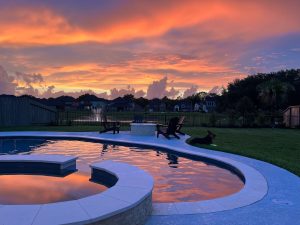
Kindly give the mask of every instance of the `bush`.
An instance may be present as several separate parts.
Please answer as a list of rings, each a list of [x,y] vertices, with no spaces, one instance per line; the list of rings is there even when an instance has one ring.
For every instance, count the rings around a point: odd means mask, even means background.
[[[266,125],[266,118],[264,114],[263,113],[259,113],[255,118],[255,124],[259,127],[265,127]]]

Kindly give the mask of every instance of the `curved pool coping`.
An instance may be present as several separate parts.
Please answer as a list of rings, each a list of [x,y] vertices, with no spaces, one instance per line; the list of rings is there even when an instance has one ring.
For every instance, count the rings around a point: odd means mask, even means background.
[[[224,164],[229,165],[229,168],[236,168],[236,170],[242,174],[245,180],[245,185],[240,191],[230,195],[219,198],[201,201],[172,203],[154,203],[152,215],[181,215],[218,212],[247,206],[259,201],[268,193],[268,185],[266,180],[262,174],[252,167],[236,160],[225,157],[199,151],[199,148],[188,145],[185,141],[188,137],[187,135],[180,140],[168,140],[164,138],[157,138],[153,136],[134,136],[129,133],[124,132],[117,135],[113,135],[108,133],[104,134],[100,134],[95,132],[0,132],[0,137],[28,137],[71,138],[109,142],[120,144],[140,145],[150,147],[156,147],[181,153],[187,154],[193,156],[197,156],[222,162]]]
[[[64,201],[52,203],[38,204],[20,204],[16,205],[10,204],[0,204],[0,214],[1,224],[35,225],[72,224],[103,224],[107,225],[120,224],[126,225],[137,224],[143,224],[151,214],[152,206],[152,192],[154,184],[153,178],[146,172],[134,166],[124,163],[108,160],[100,162],[97,162],[90,165],[92,170],[92,178],[97,181],[97,175],[99,181],[109,177],[114,177],[114,185],[101,193],[74,200]],[[11,155],[7,157],[4,156],[2,161],[7,164],[24,163],[28,166],[38,163],[39,164],[48,163],[60,165],[67,164],[70,160],[74,162],[76,157],[60,155],[44,155]]]

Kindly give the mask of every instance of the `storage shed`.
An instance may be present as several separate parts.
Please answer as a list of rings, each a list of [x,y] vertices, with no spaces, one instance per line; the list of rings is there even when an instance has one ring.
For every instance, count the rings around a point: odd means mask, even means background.
[[[286,127],[293,128],[299,128],[300,126],[300,105],[296,105],[298,106],[291,106],[286,109],[283,113],[283,123],[284,123]]]

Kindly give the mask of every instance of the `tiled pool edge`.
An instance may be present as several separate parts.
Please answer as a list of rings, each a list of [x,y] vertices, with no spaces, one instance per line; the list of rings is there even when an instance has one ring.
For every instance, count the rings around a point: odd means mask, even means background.
[[[125,133],[119,135],[103,134],[100,135],[94,132],[83,132],[79,133],[67,132],[1,132],[0,137],[16,137],[20,136],[33,137],[52,137],[79,138],[103,141],[108,141],[120,144],[135,144],[163,148],[178,152],[192,155],[196,155],[213,159],[224,162],[239,170],[244,176],[246,180],[244,188],[240,191],[232,195],[210,200],[195,202],[169,203],[157,203],[153,205],[153,215],[175,215],[179,214],[183,215],[188,214],[194,214],[216,212],[238,208],[252,204],[262,199],[266,194],[268,190],[268,185],[263,175],[253,168],[243,163],[225,157],[217,156],[207,153],[194,151],[198,149],[198,148],[188,145],[183,141],[174,140],[170,141],[162,138],[134,136]]]

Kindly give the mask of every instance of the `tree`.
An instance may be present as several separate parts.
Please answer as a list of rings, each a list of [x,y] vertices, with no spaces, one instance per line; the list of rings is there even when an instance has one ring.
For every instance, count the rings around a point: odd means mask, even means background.
[[[241,113],[242,117],[242,125],[250,125],[251,122],[250,121],[251,115],[250,117],[249,113],[253,112],[255,108],[254,104],[250,98],[246,96],[244,96],[244,97],[240,99],[236,106],[236,110],[240,113]]]
[[[244,96],[244,97],[240,99],[241,100],[237,103],[236,108],[236,110],[242,114],[244,117],[246,113],[248,113],[253,112],[255,107],[254,104],[250,98],[246,96]]]
[[[145,110],[149,103],[149,100],[145,98],[141,97],[136,99],[135,98],[134,102]]]
[[[292,69],[290,70],[284,70],[276,72],[268,73],[261,73],[254,75],[250,75],[242,79],[238,79],[230,83],[227,88],[223,93],[218,99],[218,107],[219,111],[231,110],[236,109],[236,105],[243,96],[246,96],[250,98],[254,104],[259,109],[269,110],[282,109],[290,105],[296,105],[300,104],[300,69]],[[280,93],[279,96],[279,100],[277,96],[276,105],[274,103],[270,104],[268,99],[262,100],[263,96],[261,89],[265,89],[264,92],[266,92],[266,89],[262,87],[263,82],[264,84],[274,79],[278,82],[282,82],[287,84],[287,86],[293,86],[290,91],[284,91],[283,97]],[[274,105],[273,109],[269,106]]]
[[[262,83],[257,86],[258,94],[260,99],[262,103],[266,104],[266,106],[272,110],[278,109],[282,106],[287,104],[284,104],[287,102],[289,93],[295,90],[294,86],[287,82],[283,82],[275,78],[274,78],[270,80]]]

